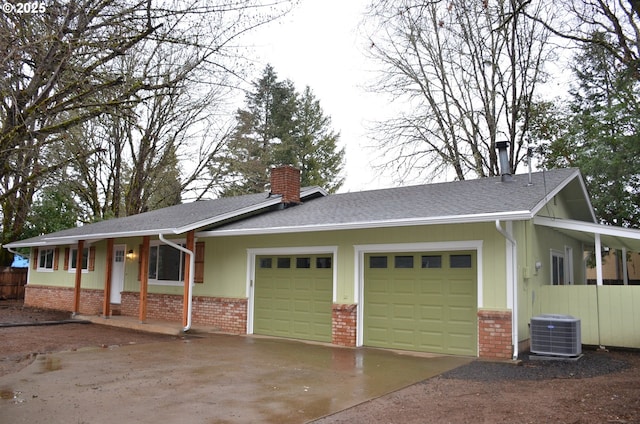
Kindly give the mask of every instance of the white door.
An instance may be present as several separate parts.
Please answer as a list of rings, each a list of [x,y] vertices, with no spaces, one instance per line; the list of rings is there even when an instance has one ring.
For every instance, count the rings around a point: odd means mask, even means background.
[[[121,292],[123,291],[124,283],[125,257],[126,245],[114,245],[111,281],[110,300],[111,304],[121,304]]]

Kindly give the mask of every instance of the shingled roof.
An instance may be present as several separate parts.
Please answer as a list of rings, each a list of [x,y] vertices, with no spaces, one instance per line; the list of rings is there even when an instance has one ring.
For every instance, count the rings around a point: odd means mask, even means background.
[[[201,236],[212,236],[290,232],[360,228],[372,228],[388,226],[448,223],[483,222],[496,220],[531,219],[556,194],[566,187],[567,204],[574,218],[589,222],[595,222],[595,216],[579,171],[575,169],[558,169],[531,174],[532,185],[527,174],[515,175],[513,182],[502,182],[500,177],[403,187],[332,195],[310,201],[295,207],[253,217],[216,228]]]
[[[274,208],[281,203],[281,196],[267,193],[260,193],[247,195],[186,203],[121,218],[106,220],[7,244],[4,246],[10,248],[74,243],[80,240],[96,240],[105,238],[128,237],[164,234],[183,234],[189,231],[204,228]],[[301,190],[301,199],[310,198],[327,194],[324,190],[318,187],[306,187]]]
[[[301,204],[287,208],[278,207],[281,197],[263,193],[182,204],[128,217],[108,220],[4,245],[9,248],[75,243],[79,240],[97,240],[107,238],[178,234],[198,229],[200,237],[229,235],[262,234],[392,226],[450,223],[485,222],[497,219],[506,220],[531,219],[557,194],[562,190],[572,217],[581,221],[596,222],[580,172],[576,169],[558,169],[531,174],[532,184],[526,174],[516,175],[512,182],[501,182],[500,177],[489,178],[329,195],[320,187],[308,187],[301,190]]]

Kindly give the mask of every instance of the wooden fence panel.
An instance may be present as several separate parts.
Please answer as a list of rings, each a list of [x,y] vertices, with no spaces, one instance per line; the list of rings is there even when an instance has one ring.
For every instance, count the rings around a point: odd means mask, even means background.
[[[640,348],[640,286],[599,286],[598,292],[600,319],[600,332],[601,344],[605,346],[612,346],[636,348]]]
[[[570,315],[581,320],[581,338],[583,344],[616,347],[640,348],[640,286],[611,286],[575,285],[573,286],[543,286],[537,290],[537,298],[534,303],[534,315],[545,314],[557,314]]]
[[[27,280],[27,268],[17,268],[5,267],[0,269],[0,299],[24,300],[25,288]]]
[[[537,299],[535,303],[534,315],[545,314],[555,314],[570,315],[581,320],[581,332],[582,344],[599,345],[598,317],[597,312],[598,308],[596,287],[583,285],[579,286],[544,286],[537,290]]]

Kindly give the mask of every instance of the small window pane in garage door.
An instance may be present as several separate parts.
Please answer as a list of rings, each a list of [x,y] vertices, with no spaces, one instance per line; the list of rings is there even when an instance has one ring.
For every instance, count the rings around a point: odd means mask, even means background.
[[[395,256],[395,260],[394,258],[395,264],[395,268],[410,269],[414,267],[414,257],[412,256],[406,256],[402,255],[404,256]]]
[[[442,266],[442,256],[440,255],[423,255],[422,258],[422,268],[441,268]]]
[[[464,254],[462,255],[456,255],[452,254],[451,256],[450,254],[450,268],[472,268],[472,259],[471,255]]]
[[[319,269],[328,269],[332,268],[332,258],[330,257],[317,257],[316,260],[316,268]]]
[[[369,262],[369,267],[373,269],[382,269],[387,268],[387,256],[371,256]]]

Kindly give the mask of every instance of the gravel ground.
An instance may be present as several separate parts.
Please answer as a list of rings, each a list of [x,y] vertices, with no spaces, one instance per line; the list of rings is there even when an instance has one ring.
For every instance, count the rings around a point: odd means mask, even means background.
[[[631,365],[625,360],[609,355],[606,350],[585,350],[579,359],[561,359],[557,360],[531,359],[529,355],[522,355],[518,364],[489,362],[478,360],[445,373],[441,377],[449,379],[467,380],[491,382],[509,380],[534,380],[557,379],[577,379],[590,378],[617,372],[627,368]]]

